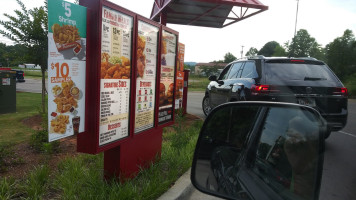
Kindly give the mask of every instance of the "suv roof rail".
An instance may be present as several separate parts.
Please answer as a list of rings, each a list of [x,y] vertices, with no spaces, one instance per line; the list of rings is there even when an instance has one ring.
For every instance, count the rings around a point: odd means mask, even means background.
[[[250,56],[244,57],[247,59],[265,59],[265,56],[261,55],[256,55],[254,56]]]

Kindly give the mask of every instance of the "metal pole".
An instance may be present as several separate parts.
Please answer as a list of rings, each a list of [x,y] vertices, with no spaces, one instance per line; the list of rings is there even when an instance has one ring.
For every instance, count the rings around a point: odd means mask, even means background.
[[[296,15],[295,28],[294,37],[296,35],[297,21],[298,15],[299,1],[300,0],[297,0],[297,6]]]
[[[244,46],[242,44],[241,48],[242,46],[241,55],[241,59],[243,56],[243,50]]]

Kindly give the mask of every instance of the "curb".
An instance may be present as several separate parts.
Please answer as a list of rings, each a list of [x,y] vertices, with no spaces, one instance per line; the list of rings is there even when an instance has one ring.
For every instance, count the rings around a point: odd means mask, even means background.
[[[191,184],[190,177],[191,168],[189,168],[189,170],[182,175],[168,191],[158,198],[158,200],[183,200],[188,198],[191,194],[194,189],[194,186]]]

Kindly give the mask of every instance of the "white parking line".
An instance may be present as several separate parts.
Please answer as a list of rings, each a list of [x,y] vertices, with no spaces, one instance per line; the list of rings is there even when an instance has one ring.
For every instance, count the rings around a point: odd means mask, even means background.
[[[338,132],[351,136],[356,138],[356,135],[351,134],[343,131],[338,131]]]

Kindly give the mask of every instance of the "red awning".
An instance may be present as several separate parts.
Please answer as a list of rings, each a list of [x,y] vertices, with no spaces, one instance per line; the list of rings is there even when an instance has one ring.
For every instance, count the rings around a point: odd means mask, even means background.
[[[242,20],[264,11],[269,7],[264,5],[257,0],[155,0],[151,14],[151,19],[155,21],[160,22],[163,24],[167,23],[198,26],[220,28],[224,27]]]

